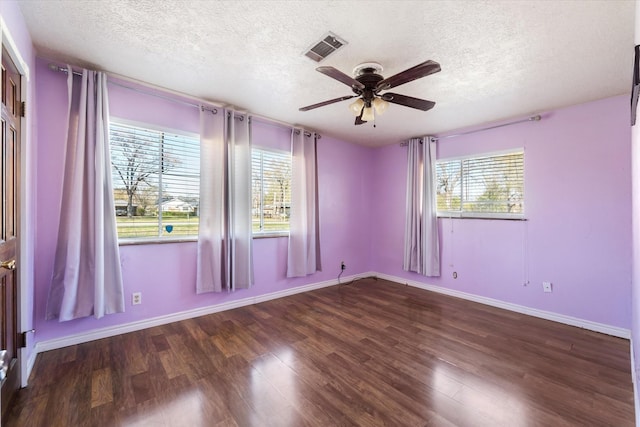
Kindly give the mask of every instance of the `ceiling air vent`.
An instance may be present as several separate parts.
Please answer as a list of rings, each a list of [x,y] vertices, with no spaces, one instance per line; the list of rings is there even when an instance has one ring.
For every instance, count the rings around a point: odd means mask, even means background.
[[[321,40],[313,44],[304,54],[304,55],[317,62],[319,62],[326,58],[329,55],[347,43],[347,42],[342,39],[336,35],[330,32],[328,32]]]

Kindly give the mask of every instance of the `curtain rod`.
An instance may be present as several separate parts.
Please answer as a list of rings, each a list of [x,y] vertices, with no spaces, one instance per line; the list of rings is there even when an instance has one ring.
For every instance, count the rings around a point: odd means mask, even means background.
[[[536,121],[540,121],[543,117],[539,114],[523,119],[517,120],[509,122],[487,127],[472,130],[465,132],[460,133],[441,136],[430,136],[437,141],[444,139],[453,138],[457,137],[471,134],[488,130],[494,129],[526,122]],[[400,146],[407,146],[408,142],[400,142]]]
[[[292,129],[301,128],[301,126],[293,125],[293,126],[287,123],[271,119],[259,115],[251,114],[250,113],[249,118],[251,120],[255,119],[260,123],[269,126],[285,129],[292,130]],[[306,129],[305,136],[311,136],[311,131]],[[316,132],[317,139],[321,139],[322,135]]]
[[[214,109],[207,108],[204,104],[213,105],[219,108],[222,108],[222,106],[185,95],[181,93],[162,88],[156,87],[147,83],[142,82],[111,73],[104,73],[113,78],[109,80],[109,83],[132,91],[174,102],[214,112]],[[114,80],[112,79],[120,79],[135,84],[140,84],[152,90],[159,90],[171,93],[178,96],[200,102],[196,103],[182,99],[178,99],[160,94],[133,87]],[[69,71],[67,67],[59,66],[51,62],[48,66],[50,70],[67,74]],[[82,73],[72,69],[73,76],[74,75],[82,76]]]
[[[456,134],[447,135],[441,136],[437,136],[433,137],[437,140],[452,138],[466,135],[488,130],[517,124],[525,122],[534,121],[539,121],[543,118],[539,114],[537,115],[531,116],[527,118],[513,121],[501,124],[473,130]]]
[[[224,108],[223,105],[210,102],[172,90],[155,86],[145,82],[112,73],[104,73],[113,78],[144,86],[150,89],[168,92],[177,96],[189,99],[196,102],[191,102],[186,100],[178,99],[129,86],[113,80],[109,80],[111,84],[140,93],[198,108],[214,113],[218,112],[213,108],[207,108],[203,103],[213,107]],[[250,118],[255,118],[267,125],[280,126],[284,128],[290,129],[298,127],[290,124],[266,117],[255,114],[244,113]],[[51,62],[48,66],[50,70],[58,72],[69,73],[68,67],[63,67]],[[81,72],[71,69],[74,75],[82,76]],[[320,140],[321,134],[317,134]]]
[[[126,85],[116,81],[110,79],[109,83],[113,85],[121,87],[139,93],[178,103],[185,105],[194,107],[199,108],[205,111],[209,111],[215,113],[218,111],[214,108],[209,108],[202,104],[196,104],[192,102],[185,100],[178,99],[147,91]],[[218,108],[222,108],[220,105]],[[76,74],[76,72],[73,73]]]

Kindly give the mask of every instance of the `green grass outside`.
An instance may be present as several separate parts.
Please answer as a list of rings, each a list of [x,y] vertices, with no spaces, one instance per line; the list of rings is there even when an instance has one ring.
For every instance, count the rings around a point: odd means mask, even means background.
[[[116,220],[119,238],[154,237],[158,237],[158,219],[155,217],[144,217],[140,216],[131,218],[125,217],[117,217]],[[188,218],[184,217],[171,217],[167,218],[163,218],[163,237],[172,236],[196,236],[198,233],[198,217],[192,217]],[[166,230],[166,225],[174,227],[170,233]]]
[[[264,232],[285,231],[289,231],[289,223],[287,222],[272,220],[274,221],[265,220],[264,227],[261,231],[259,219],[252,219],[252,232]]]

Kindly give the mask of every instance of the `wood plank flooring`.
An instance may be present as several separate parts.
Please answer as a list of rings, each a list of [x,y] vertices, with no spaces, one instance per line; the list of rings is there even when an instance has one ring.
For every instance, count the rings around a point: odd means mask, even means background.
[[[390,282],[371,278],[198,318],[39,354],[29,387],[20,391],[12,406],[6,426],[444,426],[633,426],[634,412],[628,341]]]

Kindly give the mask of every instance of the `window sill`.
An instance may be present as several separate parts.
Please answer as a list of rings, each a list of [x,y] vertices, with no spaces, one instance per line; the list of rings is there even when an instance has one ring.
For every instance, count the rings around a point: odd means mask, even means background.
[[[118,240],[118,246],[143,245],[150,245],[161,244],[176,243],[197,242],[197,237],[193,236],[180,236],[182,237],[168,238],[127,238]]]
[[[527,221],[527,218],[523,215],[513,215],[491,214],[472,214],[464,213],[466,214],[454,213],[443,213],[441,214],[437,214],[437,218],[450,219],[466,219],[489,220],[498,220],[521,221]]]
[[[289,236],[289,232],[264,232],[260,233],[253,233],[252,237],[255,239],[272,238],[287,237]]]
[[[193,242],[197,242],[197,237],[182,236],[184,237],[168,238],[138,238],[118,239],[118,246],[148,245]],[[274,238],[289,237],[289,232],[266,232],[264,233],[256,233],[252,234],[252,239]]]

